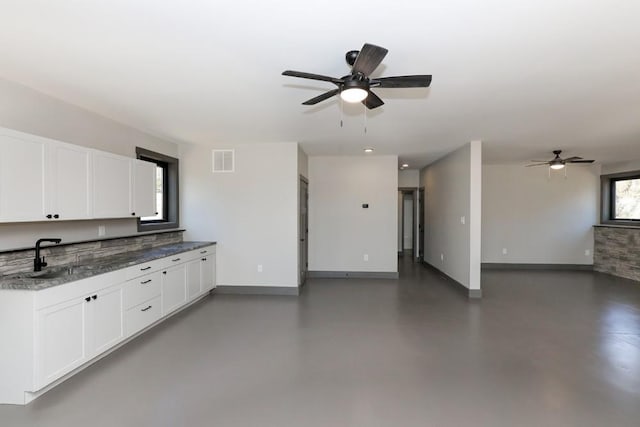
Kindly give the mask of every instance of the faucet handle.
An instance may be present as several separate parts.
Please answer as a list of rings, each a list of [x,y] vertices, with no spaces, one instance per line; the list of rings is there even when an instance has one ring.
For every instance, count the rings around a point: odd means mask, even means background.
[[[47,265],[47,263],[45,261],[45,256],[42,256],[42,258],[40,264],[41,267],[46,267]]]

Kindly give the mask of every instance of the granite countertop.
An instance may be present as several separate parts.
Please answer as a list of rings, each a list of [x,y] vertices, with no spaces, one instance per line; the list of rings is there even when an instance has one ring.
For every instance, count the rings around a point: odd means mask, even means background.
[[[84,265],[66,265],[45,267],[41,273],[26,272],[0,276],[0,290],[23,290],[36,291],[95,276],[139,264],[212,245],[216,242],[182,242],[148,249],[126,252],[116,255],[95,259]],[[52,278],[45,275],[65,272],[61,276]],[[29,277],[40,273],[44,277]]]
[[[640,224],[635,225],[633,224],[608,224],[604,223],[606,224],[596,224],[592,227],[612,228],[617,228],[636,229],[640,229]]]

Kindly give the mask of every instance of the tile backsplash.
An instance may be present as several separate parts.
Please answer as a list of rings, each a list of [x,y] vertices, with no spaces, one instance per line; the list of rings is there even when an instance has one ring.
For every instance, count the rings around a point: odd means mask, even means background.
[[[82,264],[100,258],[125,252],[140,250],[176,243],[183,242],[183,230],[173,231],[92,241],[57,245],[45,246],[41,249],[41,255],[46,257],[46,261],[49,266],[53,266],[77,263]],[[5,275],[33,270],[33,263],[35,256],[35,249],[10,251],[0,253],[0,275]]]

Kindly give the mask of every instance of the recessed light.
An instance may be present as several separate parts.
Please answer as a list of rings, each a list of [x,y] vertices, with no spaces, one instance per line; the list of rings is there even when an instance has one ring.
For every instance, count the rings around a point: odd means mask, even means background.
[[[372,148],[365,148],[364,151],[366,153],[371,153],[375,150]]]
[[[409,165],[405,163],[406,164],[402,164],[402,168],[408,168],[409,166]]]

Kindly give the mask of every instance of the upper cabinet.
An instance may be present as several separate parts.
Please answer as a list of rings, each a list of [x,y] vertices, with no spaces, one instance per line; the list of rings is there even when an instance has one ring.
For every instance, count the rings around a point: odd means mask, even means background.
[[[6,129],[0,128],[0,222],[13,222],[90,219],[95,218],[115,218],[152,216],[156,213],[155,164],[136,159],[65,143]]]
[[[156,163],[133,159],[132,163],[134,183],[133,188],[133,211],[137,217],[142,217],[153,216],[157,214],[156,197]]]
[[[0,136],[0,222],[25,221],[38,221],[45,220],[45,178],[44,174],[45,154],[45,142],[41,140],[23,138],[17,133],[1,131]]]
[[[78,219],[88,219],[92,217],[90,196],[91,192],[91,150],[70,144],[58,143],[48,143],[45,152],[45,200],[46,218],[73,220]]]
[[[93,205],[94,217],[99,218],[120,218],[128,216],[135,216],[132,206],[132,202],[131,197],[133,185],[133,179],[131,171],[131,163],[132,159],[126,157],[104,152],[93,151]]]

